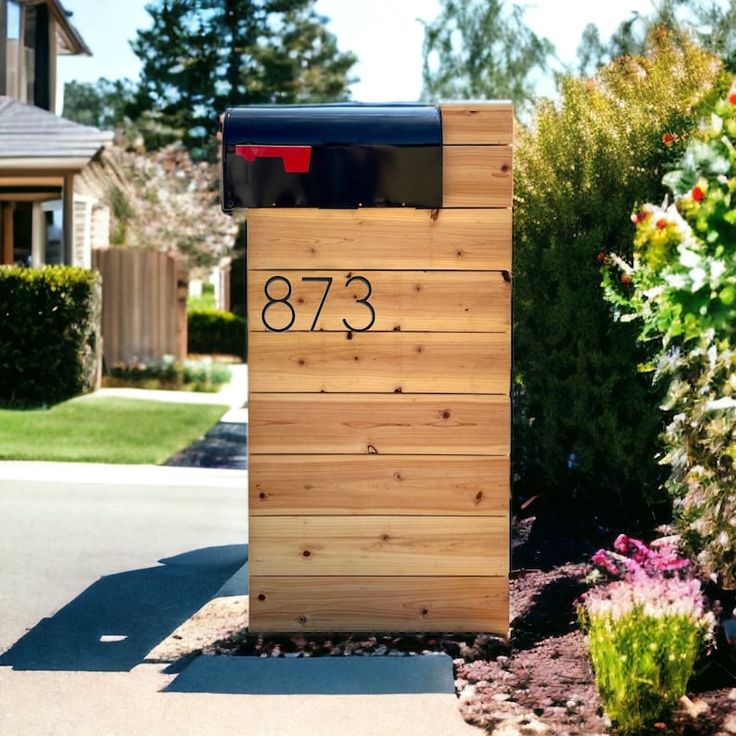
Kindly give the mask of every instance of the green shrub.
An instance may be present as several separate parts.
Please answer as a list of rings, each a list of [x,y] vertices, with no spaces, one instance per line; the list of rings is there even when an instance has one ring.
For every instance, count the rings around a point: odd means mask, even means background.
[[[0,269],[0,403],[7,405],[34,405],[53,404],[93,389],[96,383],[99,362],[101,285],[97,272],[74,267],[51,266],[35,269],[3,265]]]
[[[514,448],[517,490],[548,493],[558,502],[585,498],[600,508],[641,511],[642,500],[654,498],[659,471],[653,459],[662,422],[658,409],[659,395],[634,368],[647,354],[636,342],[637,330],[628,324],[613,324],[601,296],[599,260],[607,249],[631,253],[631,204],[662,196],[661,176],[683,148],[681,138],[694,128],[702,113],[727,84],[718,60],[683,40],[676,41],[661,31],[651,37],[646,57],[619,58],[603,68],[595,79],[563,78],[560,103],[541,102],[531,129],[519,134],[515,156],[514,348],[516,405]]]
[[[226,311],[211,309],[191,310],[188,315],[188,352],[198,354],[210,354],[233,355],[245,360],[247,352],[247,341],[246,320],[236,315]]]
[[[586,633],[597,686],[608,715],[623,733],[638,734],[664,716],[684,694],[704,637],[702,605],[686,597],[692,585],[673,579],[656,586],[623,582],[610,584],[596,599],[590,598],[582,620]],[[660,596],[670,596],[665,604]],[[680,613],[686,606],[689,611]]]
[[[593,560],[605,574],[620,579],[594,588],[584,595],[578,611],[581,624],[586,633],[597,686],[608,715],[622,734],[640,734],[666,715],[686,692],[687,685],[703,642],[712,636],[715,616],[705,608],[700,582],[691,576],[689,561],[678,557],[672,544],[664,538],[655,550],[639,541],[620,534],[615,543],[616,552],[598,550]]]
[[[177,361],[171,356],[166,356],[162,359],[148,362],[122,363],[114,365],[105,379],[105,385],[112,387],[123,387],[127,386],[151,389],[179,390],[205,392],[214,392],[230,380],[231,372],[229,366],[207,359],[195,361],[189,360],[182,362]]]
[[[654,380],[666,385],[667,395],[663,406],[670,416],[663,438],[667,454],[662,461],[672,469],[666,485],[675,498],[676,521],[683,539],[707,575],[716,577],[726,588],[736,588],[736,339],[736,121],[736,87],[727,98],[717,104],[707,126],[688,143],[680,168],[664,177],[674,196],[674,203],[660,207],[647,204],[632,217],[637,223],[632,265],[614,255],[604,278],[607,298],[615,305],[618,321],[637,319],[632,323],[654,352]]]

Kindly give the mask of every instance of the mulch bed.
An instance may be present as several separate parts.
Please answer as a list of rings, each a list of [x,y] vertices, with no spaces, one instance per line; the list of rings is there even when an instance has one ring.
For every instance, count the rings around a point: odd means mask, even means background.
[[[351,634],[279,636],[266,637],[243,632],[203,650],[205,654],[230,654],[267,657],[362,656],[409,656],[439,652],[453,657],[460,710],[467,721],[497,736],[544,734],[595,735],[611,730],[597,695],[584,639],[577,626],[574,602],[586,588],[587,560],[599,546],[610,546],[617,533],[591,519],[574,523],[547,510],[537,518],[530,517],[516,524],[512,556],[514,570],[511,574],[511,643],[492,636]],[[666,723],[658,724],[653,733],[692,736],[736,734],[736,667],[726,651],[719,660],[714,656],[693,681],[689,701]]]

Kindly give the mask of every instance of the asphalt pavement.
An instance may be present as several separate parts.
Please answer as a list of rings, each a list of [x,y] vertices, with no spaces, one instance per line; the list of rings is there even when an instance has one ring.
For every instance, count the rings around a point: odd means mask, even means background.
[[[239,666],[223,671],[212,665],[188,671],[143,661],[150,650],[210,599],[241,566],[247,555],[246,471],[169,467],[122,466],[0,462],[0,734],[19,736],[109,736],[191,734],[199,735],[318,736],[460,736],[478,731],[461,721],[454,694],[433,691],[386,694],[288,694],[238,694],[254,691],[237,683]],[[247,678],[259,677],[259,669],[244,661]]]

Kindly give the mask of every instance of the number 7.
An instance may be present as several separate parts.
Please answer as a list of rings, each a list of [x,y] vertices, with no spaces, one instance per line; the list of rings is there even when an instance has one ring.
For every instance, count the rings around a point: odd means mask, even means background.
[[[332,277],[301,277],[303,282],[326,282],[326,287],[323,294],[318,308],[316,312],[311,326],[309,331],[315,331],[316,326],[321,312],[324,305],[333,280]]]

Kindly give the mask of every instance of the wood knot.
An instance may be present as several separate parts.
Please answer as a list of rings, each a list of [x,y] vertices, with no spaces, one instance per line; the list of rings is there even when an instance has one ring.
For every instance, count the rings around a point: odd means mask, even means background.
[[[314,487],[312,485],[307,483],[308,484],[304,484],[304,489],[306,490],[310,490]]]
[[[303,366],[304,366],[306,362],[303,358],[298,360],[298,365]]]
[[[420,615],[424,617],[425,616],[427,616],[429,612],[427,608],[421,608],[420,611]]]
[[[297,621],[300,625],[305,625],[307,622],[307,617],[303,615],[299,615],[301,616],[298,616]]]
[[[506,283],[510,283],[511,281],[511,277],[509,271],[506,270],[502,270],[501,273],[503,279]]]
[[[397,471],[398,472],[395,472],[393,476],[395,480],[400,482],[401,481],[403,480],[403,477],[401,473]]]
[[[416,292],[421,292],[422,288],[421,284],[415,284],[414,288]]]
[[[346,334],[346,339],[351,340],[353,339],[353,333],[350,331],[349,330]]]
[[[394,393],[402,393],[403,391],[402,387],[399,386],[394,389]]]
[[[475,502],[478,503],[483,499],[483,493],[484,492],[480,491],[475,495]]]
[[[266,598],[265,594],[261,593],[259,593],[257,597],[259,601],[265,601],[266,599]]]
[[[378,454],[378,452],[376,448],[373,444],[369,444],[368,443],[367,448],[369,454]]]
[[[311,556],[311,552],[308,550],[304,550],[302,554],[303,554],[304,557],[309,557]]]
[[[259,495],[259,499],[264,500],[267,498],[268,494],[265,492],[260,492]]]
[[[423,347],[420,345],[416,347],[416,352],[418,353],[422,353],[423,351]]]
[[[381,535],[381,540],[385,542],[386,542],[390,540],[390,535],[385,533]]]
[[[456,252],[456,256],[458,257],[462,257],[464,255],[464,251],[460,250],[457,250]]]
[[[433,221],[437,221],[437,220],[439,216],[440,212],[439,208],[435,208],[430,211],[430,216]]]
[[[449,419],[451,415],[451,412],[448,410],[446,409],[442,411],[441,414],[442,419]]]
[[[304,299],[303,297],[299,297],[297,300],[297,303],[300,304],[304,304]]]
[[[399,325],[397,325],[393,327],[393,331],[401,331],[401,326]]]
[[[506,163],[505,163],[500,166],[502,172],[508,172],[510,168],[510,165]]]
[[[354,356],[354,361],[359,361],[359,356],[355,355],[357,356]]]

